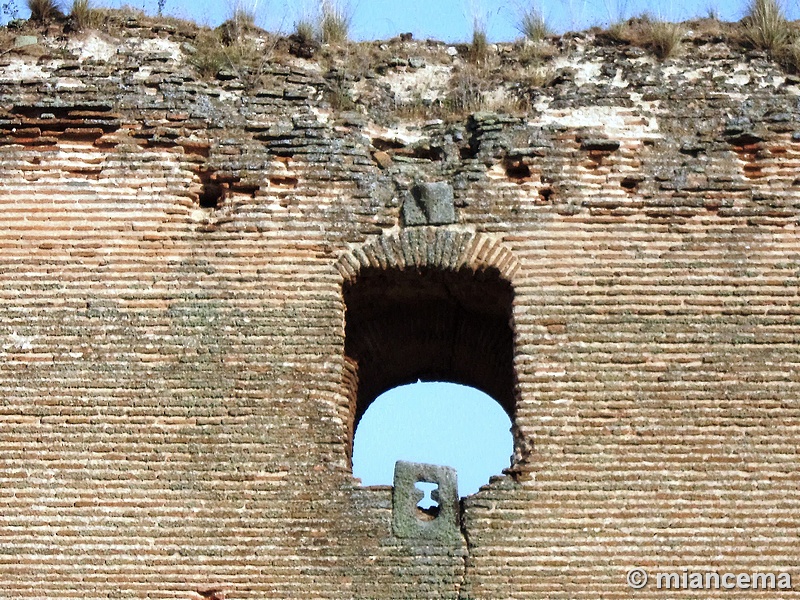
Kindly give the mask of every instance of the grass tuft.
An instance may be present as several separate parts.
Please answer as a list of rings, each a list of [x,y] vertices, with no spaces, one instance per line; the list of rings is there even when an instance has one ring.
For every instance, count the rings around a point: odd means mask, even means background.
[[[780,54],[777,58],[783,65],[787,72],[797,75],[800,74],[800,38],[796,38],[790,43],[788,43],[781,49]]]
[[[257,29],[255,22],[256,18],[255,11],[244,7],[241,3],[237,3],[232,12],[232,17],[221,24],[219,29],[222,41],[226,45],[233,45],[239,43],[245,38],[246,34],[252,32]]]
[[[777,0],[751,0],[744,22],[744,34],[747,41],[755,47],[767,51],[774,56],[779,55],[786,45],[790,43],[791,35],[791,29]]]
[[[350,26],[351,18],[344,6],[336,0],[322,0],[320,7],[320,11],[318,25],[318,37],[322,43],[331,44],[345,44],[349,39]]]
[[[201,31],[195,38],[192,51],[188,55],[187,60],[197,71],[200,76],[208,79],[217,78],[226,79],[235,78],[245,85],[247,89],[253,89],[262,84],[265,71],[277,45],[278,37],[267,34],[256,27],[254,11],[243,10],[238,4],[231,18],[214,30]]]
[[[204,78],[214,78],[226,66],[228,61],[224,46],[219,37],[215,32],[203,32],[196,37],[193,44],[196,51],[189,57],[188,62],[197,69],[200,76]]]
[[[64,16],[56,0],[26,0],[26,4],[31,13],[30,20],[39,23],[45,23]]]
[[[489,45],[485,27],[479,19],[475,19],[474,22],[472,40],[469,46],[468,53],[468,60],[474,64],[481,64],[487,61],[489,54]]]
[[[315,38],[314,25],[309,19],[299,19],[295,24],[295,34],[301,43],[311,43]]]
[[[682,40],[686,34],[686,29],[681,23],[675,23],[653,18],[647,14],[612,24],[606,31],[601,34],[604,38],[616,44],[630,44],[648,49],[658,58],[663,60],[676,54],[680,48]]]
[[[663,60],[677,53],[686,31],[681,24],[658,20],[648,22],[643,32],[645,38],[643,44],[651,50],[656,57]]]
[[[521,34],[528,40],[535,43],[541,42],[551,34],[540,9],[535,6],[530,6],[522,11],[518,28]]]
[[[444,109],[447,114],[457,116],[469,114],[480,110],[485,106],[486,90],[486,82],[482,74],[475,66],[468,65],[464,68],[454,72],[451,76],[449,87],[450,89],[444,101]]]
[[[611,24],[605,32],[605,36],[613,42],[619,44],[626,44],[631,42],[631,31],[630,27],[626,21],[618,21]]]
[[[101,20],[101,14],[91,4],[90,0],[73,0],[73,2],[70,13],[75,26],[79,30],[97,27]]]

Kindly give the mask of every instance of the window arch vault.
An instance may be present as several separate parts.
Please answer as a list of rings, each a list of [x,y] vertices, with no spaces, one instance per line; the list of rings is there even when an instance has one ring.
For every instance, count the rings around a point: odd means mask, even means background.
[[[338,264],[344,278],[342,290],[345,307],[345,332],[346,384],[350,405],[349,441],[365,409],[380,393],[397,386],[418,381],[446,381],[467,385],[483,391],[500,403],[513,422],[515,409],[514,339],[512,312],[514,292],[511,280],[518,264],[507,249],[486,237],[440,230],[413,229],[404,231],[395,239],[381,239],[344,257]]]

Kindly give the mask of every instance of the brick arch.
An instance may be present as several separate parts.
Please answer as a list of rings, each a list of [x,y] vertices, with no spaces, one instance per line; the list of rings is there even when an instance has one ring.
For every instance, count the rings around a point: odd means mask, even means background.
[[[349,441],[365,409],[379,395],[390,388],[417,381],[449,381],[471,386],[486,392],[502,406],[513,420],[516,402],[516,386],[514,368],[513,279],[520,265],[509,249],[487,235],[432,229],[414,229],[378,238],[347,253],[338,261],[346,310],[345,321],[345,392],[349,400]]]
[[[476,271],[484,269],[495,269],[507,281],[512,282],[519,268],[518,260],[504,244],[488,235],[454,231],[437,228],[415,228],[402,230],[399,234],[383,236],[353,249],[341,256],[336,265],[345,282],[354,280],[363,268],[436,268],[451,270],[466,268]]]

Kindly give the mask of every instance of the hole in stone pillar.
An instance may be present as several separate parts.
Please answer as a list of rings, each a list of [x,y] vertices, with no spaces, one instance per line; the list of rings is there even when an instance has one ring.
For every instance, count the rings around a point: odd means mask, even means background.
[[[225,600],[225,594],[224,590],[218,588],[212,587],[206,588],[198,588],[197,593],[205,599],[208,600]]]
[[[424,495],[417,505],[418,518],[421,520],[432,520],[437,517],[440,511],[440,507],[436,493],[439,487],[437,483],[433,483],[421,481],[414,485]]]
[[[283,176],[285,177],[278,176],[274,176],[269,178],[270,185],[276,187],[292,188],[296,188],[299,180],[294,177]]]
[[[444,148],[433,146],[434,147],[422,145],[421,146],[417,146],[411,149],[409,155],[414,158],[432,161],[442,161],[445,157]],[[402,152],[398,152],[398,154],[403,154]]]

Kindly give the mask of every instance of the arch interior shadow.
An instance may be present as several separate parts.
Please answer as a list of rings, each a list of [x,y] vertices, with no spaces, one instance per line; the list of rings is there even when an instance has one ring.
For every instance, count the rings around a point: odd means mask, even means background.
[[[355,279],[346,283],[343,292],[346,308],[345,353],[350,369],[349,393],[351,397],[350,453],[352,449],[353,431],[370,403],[384,391],[401,385],[418,381],[447,381],[477,388],[498,401],[513,422],[515,401],[514,336],[512,325],[513,288],[494,267],[475,271],[464,267],[455,271],[432,268],[363,268]]]

